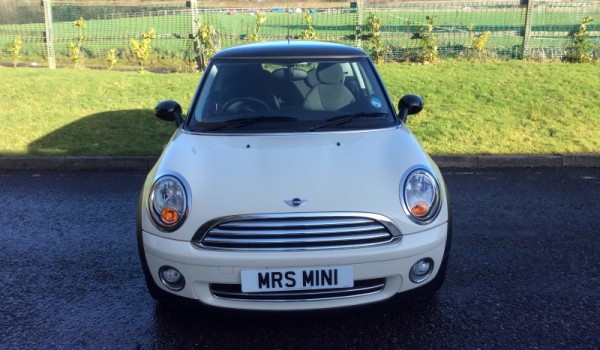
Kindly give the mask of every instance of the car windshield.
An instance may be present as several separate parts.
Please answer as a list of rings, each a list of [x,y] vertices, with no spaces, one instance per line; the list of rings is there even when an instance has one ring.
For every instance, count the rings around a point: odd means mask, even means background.
[[[204,83],[191,111],[187,127],[191,131],[210,133],[311,132],[374,129],[394,126],[398,123],[369,61],[365,57],[345,60],[327,60],[245,61],[226,60],[213,62],[205,72]]]

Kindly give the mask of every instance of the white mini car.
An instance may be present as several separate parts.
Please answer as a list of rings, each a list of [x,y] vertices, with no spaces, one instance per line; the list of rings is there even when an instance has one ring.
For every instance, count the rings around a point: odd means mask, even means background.
[[[215,55],[202,77],[186,117],[175,101],[165,101],[158,104],[154,112],[159,119],[177,122],[178,129],[148,176],[139,198],[137,236],[139,253],[149,292],[156,300],[167,303],[192,299],[208,305],[227,308],[261,310],[298,310],[336,308],[376,302],[407,294],[427,296],[439,289],[444,279],[451,240],[451,219],[447,191],[440,172],[405,125],[407,116],[420,112],[423,102],[418,96],[408,95],[400,99],[398,114],[371,60],[362,50],[344,45],[320,42],[284,41],[246,45],[224,50]]]

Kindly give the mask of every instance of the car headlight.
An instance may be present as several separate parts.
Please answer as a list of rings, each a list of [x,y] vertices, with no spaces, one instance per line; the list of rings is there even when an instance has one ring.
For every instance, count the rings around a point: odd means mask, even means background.
[[[188,199],[186,189],[182,181],[173,175],[165,175],[155,181],[151,189],[149,197],[149,208],[152,218],[159,228],[168,231],[178,228],[184,221],[188,211]]]
[[[441,206],[440,192],[439,185],[436,179],[429,171],[422,168],[418,168],[408,171],[403,180],[402,185],[402,204],[406,213],[412,221],[418,224],[427,224],[434,220],[438,213]]]

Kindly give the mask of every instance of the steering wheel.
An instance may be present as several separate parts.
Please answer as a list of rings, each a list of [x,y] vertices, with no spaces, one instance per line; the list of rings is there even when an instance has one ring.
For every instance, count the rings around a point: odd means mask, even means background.
[[[246,113],[259,112],[270,111],[271,109],[266,103],[256,98],[250,97],[237,97],[229,100],[223,104],[222,110],[228,113],[238,114],[239,113]]]

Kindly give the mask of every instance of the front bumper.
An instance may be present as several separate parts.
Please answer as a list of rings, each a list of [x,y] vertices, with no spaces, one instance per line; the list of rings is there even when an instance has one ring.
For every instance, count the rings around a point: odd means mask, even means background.
[[[404,235],[400,242],[365,248],[356,248],[314,251],[256,252],[235,252],[194,248],[190,242],[171,240],[142,231],[143,249],[147,266],[154,283],[162,289],[177,296],[198,300],[205,304],[219,307],[255,310],[305,310],[343,307],[371,303],[385,300],[397,294],[423,286],[434,279],[438,273],[449,243],[448,236],[448,222],[417,234]],[[353,266],[354,281],[381,279],[385,280],[385,286],[376,292],[318,299],[270,300],[243,299],[218,296],[211,290],[211,285],[239,285],[241,281],[241,271],[247,269],[272,269],[306,267],[341,266]],[[162,283],[158,275],[159,268],[166,265],[174,267],[182,273],[186,281],[185,288],[176,292],[167,289]],[[431,258],[434,262],[433,272],[424,282],[417,284],[409,281],[409,271],[413,264],[424,258]]]

